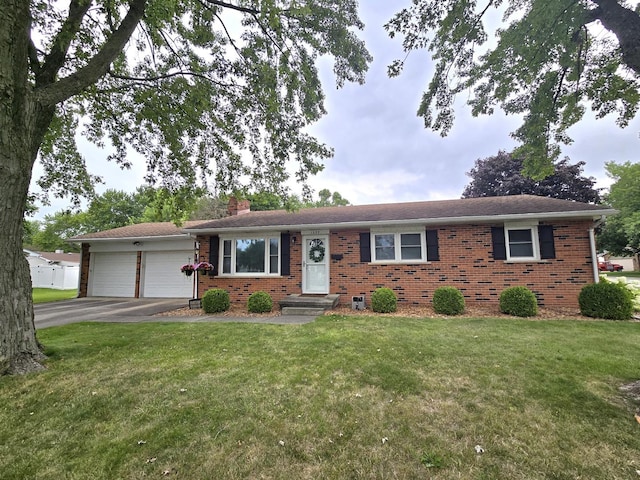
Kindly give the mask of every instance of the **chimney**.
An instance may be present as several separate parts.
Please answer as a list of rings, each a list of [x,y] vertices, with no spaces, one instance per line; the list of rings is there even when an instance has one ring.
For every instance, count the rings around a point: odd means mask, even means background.
[[[227,212],[229,216],[233,216],[245,214],[250,212],[250,201],[245,199],[246,200],[239,200],[235,197],[230,197],[227,208]]]

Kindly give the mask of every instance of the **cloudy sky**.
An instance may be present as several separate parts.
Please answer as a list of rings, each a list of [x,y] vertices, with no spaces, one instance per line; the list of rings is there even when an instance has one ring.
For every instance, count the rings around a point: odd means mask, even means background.
[[[416,116],[419,100],[432,74],[432,65],[426,52],[411,53],[401,77],[388,79],[386,67],[395,59],[404,57],[400,40],[388,38],[383,26],[405,2],[382,0],[360,0],[361,17],[367,26],[362,35],[374,59],[370,67],[365,85],[348,85],[337,91],[328,64],[322,65],[327,114],[311,131],[321,140],[335,149],[335,156],[326,162],[324,171],[309,182],[316,191],[325,188],[339,192],[353,204],[360,204],[459,198],[469,179],[465,174],[477,159],[494,155],[500,150],[511,151],[516,145],[509,134],[519,126],[520,118],[506,116],[499,112],[491,116],[473,118],[464,104],[465,98],[460,98],[453,129],[445,139],[437,133],[424,129],[422,120]],[[604,162],[638,161],[640,122],[638,117],[625,130],[616,127],[613,117],[597,121],[591,116],[569,131],[575,143],[563,149],[563,156],[568,156],[572,162],[586,161],[584,175],[596,177],[601,188],[610,185],[604,169]],[[131,171],[123,172],[105,161],[108,152],[88,147],[84,152],[90,169],[104,177],[105,185],[98,188],[99,192],[109,188],[131,191],[143,183],[144,163],[136,165]],[[66,202],[56,202],[49,208],[41,208],[38,217],[66,207]]]
[[[399,8],[398,3],[381,0],[363,0],[361,4],[361,16],[366,24],[364,38],[374,58],[364,86],[350,85],[340,90],[326,88],[328,114],[314,130],[321,139],[334,147],[336,156],[327,162],[325,170],[311,182],[318,189],[324,187],[338,191],[355,204],[385,202],[459,198],[469,179],[465,174],[473,167],[475,160],[494,155],[500,150],[510,151],[517,145],[509,134],[520,125],[520,118],[499,113],[489,116],[473,118],[464,103],[467,98],[460,98],[454,127],[447,137],[426,129],[416,114],[420,99],[432,75],[433,66],[426,52],[411,53],[402,76],[389,80],[385,68],[395,59],[404,57],[400,40],[388,38],[383,26]],[[613,117],[595,121],[592,116],[569,131],[575,143],[563,149],[563,156],[568,156],[572,162],[586,161],[584,175],[596,177],[600,187],[610,185],[603,168],[606,161],[638,161],[640,122],[638,118],[624,130],[616,126]]]

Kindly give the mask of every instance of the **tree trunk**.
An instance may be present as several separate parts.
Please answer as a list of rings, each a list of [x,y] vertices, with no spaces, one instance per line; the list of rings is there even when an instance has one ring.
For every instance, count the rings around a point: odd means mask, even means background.
[[[618,39],[624,63],[638,75],[640,75],[640,15],[634,11],[619,4],[617,0],[592,0],[598,5],[595,17],[599,19],[603,26],[608,30],[615,34]]]
[[[28,263],[22,252],[23,219],[32,170],[40,144],[54,113],[54,108],[41,108],[34,102],[28,79],[29,10],[29,3],[22,0],[9,0],[4,2],[0,14],[0,260],[0,374],[25,373],[42,369],[41,361],[45,358],[37,342],[34,321],[31,280]]]

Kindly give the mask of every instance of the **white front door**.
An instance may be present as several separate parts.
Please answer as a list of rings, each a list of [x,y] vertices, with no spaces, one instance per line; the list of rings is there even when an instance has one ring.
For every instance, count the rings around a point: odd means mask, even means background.
[[[303,269],[303,293],[312,294],[329,294],[329,235],[303,235],[303,259],[302,263]]]

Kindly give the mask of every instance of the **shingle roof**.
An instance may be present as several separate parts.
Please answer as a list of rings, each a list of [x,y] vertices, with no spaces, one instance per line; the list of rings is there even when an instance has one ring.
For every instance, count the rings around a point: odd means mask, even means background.
[[[80,263],[80,253],[67,253],[45,252],[39,252],[40,256],[46,260],[55,262],[66,261],[64,262]]]
[[[179,237],[188,235],[182,229],[189,227],[195,227],[209,221],[203,220],[188,221],[178,228],[173,222],[160,222],[136,224],[99,232],[80,235],[68,239],[73,242],[84,240],[115,239],[139,239],[153,237],[168,237],[175,236]]]
[[[529,195],[510,196],[400,203],[314,208],[302,209],[293,213],[283,210],[250,212],[245,214],[209,221],[205,220],[189,221],[178,227],[172,222],[146,223],[127,226],[105,231],[77,236],[68,240],[75,242],[92,240],[142,239],[152,237],[186,236],[190,233],[226,231],[238,229],[251,230],[293,228],[327,228],[340,225],[346,226],[389,225],[413,222],[431,224],[446,222],[486,221],[536,217],[543,218],[596,218],[617,213],[609,207]]]
[[[398,224],[413,221],[433,224],[439,221],[490,221],[493,217],[514,219],[536,216],[543,218],[594,218],[615,213],[610,207],[529,195],[510,196],[384,204],[314,208],[304,209],[294,212],[288,212],[283,210],[251,212],[246,214],[219,219],[187,227],[185,231],[202,232],[207,230],[216,231],[236,229],[257,229],[271,227],[290,227],[319,228],[337,225]]]

